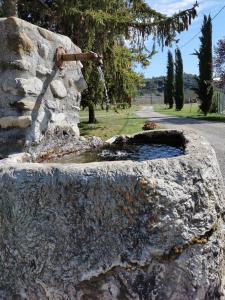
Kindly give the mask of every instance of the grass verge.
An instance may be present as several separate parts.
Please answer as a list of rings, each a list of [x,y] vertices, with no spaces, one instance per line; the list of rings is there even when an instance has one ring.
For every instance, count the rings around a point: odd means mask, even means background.
[[[160,113],[163,114],[173,116],[190,118],[202,120],[214,121],[221,122],[225,122],[225,115],[223,115],[216,113],[210,113],[206,116],[203,115],[199,110],[198,104],[185,104],[182,110],[180,111],[176,111],[174,108],[170,109],[164,107],[166,106],[162,105],[155,105],[154,108],[155,111]]]
[[[80,128],[80,132],[82,136],[97,136],[105,140],[106,140],[116,135],[131,134],[141,131],[144,124],[147,119],[141,119],[136,116],[135,113],[140,107],[138,106],[133,106],[128,109],[122,109],[118,111],[118,113],[114,112],[113,110],[108,112],[101,110],[96,110],[96,118],[98,122],[95,124],[88,124],[88,111],[86,110],[80,112],[80,116],[81,122],[79,126]]]

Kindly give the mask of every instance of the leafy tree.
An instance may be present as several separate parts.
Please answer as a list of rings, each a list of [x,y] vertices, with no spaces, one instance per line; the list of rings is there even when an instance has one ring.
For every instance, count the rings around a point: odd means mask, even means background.
[[[201,45],[199,51],[195,51],[194,55],[198,56],[199,62],[199,75],[196,79],[199,86],[195,90],[201,102],[200,107],[205,116],[209,112],[212,102],[214,90],[213,87],[213,71],[212,48],[212,24],[210,14],[208,17],[205,15],[201,31],[202,35],[200,38]]]
[[[176,110],[178,110],[178,111],[182,109],[184,104],[184,87],[183,68],[183,62],[181,53],[180,49],[177,48],[175,51],[175,90],[174,97],[176,106]]]
[[[144,66],[148,65],[148,61],[155,52],[146,48],[145,41],[151,35],[156,43],[163,46],[171,45],[174,40],[177,33],[188,29],[189,26],[196,15],[196,4],[191,8],[169,17],[157,12],[149,7],[144,0],[98,0],[94,1],[86,0],[41,0],[37,1],[29,0],[18,0],[18,8],[20,17],[33,23],[69,36],[83,51],[93,51],[103,55],[104,59],[104,69],[109,89],[109,93],[112,103],[124,101],[129,102],[137,87],[136,83],[141,82],[141,77],[133,72],[132,68],[133,62],[139,62]],[[102,101],[104,97],[104,93],[102,89],[102,83],[96,75],[93,64],[85,63],[84,74],[89,86],[88,90],[83,97],[83,103],[87,105],[92,112],[90,121],[95,120],[94,111],[94,105]],[[130,41],[130,45],[129,50],[124,43],[125,39]],[[129,63],[124,64],[124,55]]]
[[[171,52],[172,51],[168,51],[168,55],[167,70],[167,75],[165,84],[164,97],[164,102],[169,105],[169,108],[171,108],[173,107],[174,91],[174,65],[173,56]]]
[[[215,49],[215,55],[216,53],[215,60],[215,67],[217,76],[220,78],[220,86],[225,86],[225,39],[221,39],[217,42],[217,46]]]

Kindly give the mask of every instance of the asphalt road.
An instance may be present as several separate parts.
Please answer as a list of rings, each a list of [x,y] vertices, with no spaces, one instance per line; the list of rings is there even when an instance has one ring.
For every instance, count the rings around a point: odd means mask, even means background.
[[[225,123],[217,122],[201,121],[193,119],[187,118],[182,118],[163,115],[155,112],[154,111],[152,106],[145,106],[136,113],[138,117],[143,118],[148,118],[156,123],[160,123],[163,127],[168,128],[174,129],[179,128],[190,129],[194,130],[207,139],[215,150],[220,167],[225,183]]]

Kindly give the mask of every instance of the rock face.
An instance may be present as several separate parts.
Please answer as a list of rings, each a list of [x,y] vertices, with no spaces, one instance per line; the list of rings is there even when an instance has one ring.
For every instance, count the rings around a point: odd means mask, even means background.
[[[31,125],[31,117],[29,116],[22,116],[20,117],[4,117],[0,118],[0,128],[4,129],[17,127],[18,128],[26,128]]]
[[[57,98],[65,98],[67,95],[67,91],[62,81],[60,80],[54,80],[51,84],[51,88],[53,95]]]
[[[223,182],[214,151],[204,139],[190,132],[158,131],[140,134],[134,138],[140,140],[167,142],[172,140],[186,143],[185,155],[173,158],[139,162],[125,161],[62,165],[58,164],[43,165],[26,163],[17,165],[2,161],[0,175],[0,299],[101,299],[163,299],[188,300],[219,299],[223,297],[224,250],[224,207]]]
[[[81,50],[67,37],[59,35],[33,25],[17,18],[12,17],[5,19],[0,19],[0,34],[1,42],[0,65],[0,118],[14,118],[31,116],[32,121],[27,128],[19,126],[14,121],[12,129],[11,122],[9,127],[2,127],[3,132],[0,127],[0,143],[12,143],[10,138],[13,134],[13,143],[22,138],[27,145],[34,143],[39,144],[47,132],[54,138],[54,132],[59,130],[63,131],[72,130],[74,136],[79,136],[79,132],[77,124],[79,121],[79,112],[76,108],[80,106],[81,93],[87,86],[81,72],[82,64],[79,62],[70,62],[65,65],[65,70],[61,71],[55,68],[54,55],[57,47],[62,46],[70,53],[77,53]]]

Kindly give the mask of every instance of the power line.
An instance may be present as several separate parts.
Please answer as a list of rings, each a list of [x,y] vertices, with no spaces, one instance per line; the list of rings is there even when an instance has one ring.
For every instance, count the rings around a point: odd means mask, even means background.
[[[198,32],[189,40],[183,45],[179,48],[183,49],[185,47],[193,40],[201,33],[201,30]]]
[[[213,20],[220,14],[225,7],[225,4],[212,19]]]
[[[189,40],[183,45],[180,47],[181,49],[185,47],[193,40],[201,33],[201,30],[198,32]],[[225,8],[225,4],[216,14],[212,19],[212,22]]]

